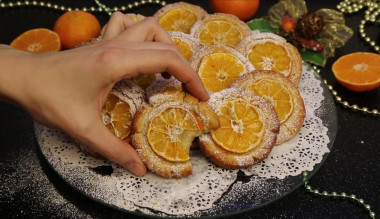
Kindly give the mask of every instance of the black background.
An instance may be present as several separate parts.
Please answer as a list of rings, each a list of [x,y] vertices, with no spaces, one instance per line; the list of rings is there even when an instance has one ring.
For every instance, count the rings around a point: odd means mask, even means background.
[[[133,215],[116,210],[98,203],[86,197],[69,186],[52,170],[39,152],[33,128],[33,121],[24,111],[4,102],[0,102],[0,217],[7,218],[19,217],[26,218],[46,218],[63,217],[76,218],[80,217],[107,218],[129,218]],[[379,216],[380,212],[380,116],[366,115],[343,107],[337,103],[338,129],[334,146],[325,162],[319,170],[310,180],[310,185],[322,191],[329,191],[344,192],[355,195],[365,200]],[[261,208],[236,215],[232,218],[368,218],[368,212],[361,206],[351,201],[332,198],[319,197],[308,193],[303,186],[292,193],[277,201]],[[347,25],[354,29],[354,35],[345,46],[337,50],[335,58],[330,58],[321,72],[321,77],[327,80],[339,94],[342,98],[352,104],[356,103],[361,107],[380,110],[380,88],[370,92],[356,93],[349,91],[337,84],[331,72],[331,65],[339,57],[346,54],[359,51],[374,51],[359,37],[358,28],[360,20],[364,18],[364,10],[357,13],[345,16]],[[52,29],[55,21],[63,12],[50,9],[35,7],[10,8],[0,10],[0,43],[7,44],[24,31],[34,28],[43,27]],[[47,206],[40,202],[42,196],[47,193],[40,190],[49,188],[64,201],[64,204],[51,205]],[[314,11],[320,8],[330,8],[335,9],[339,1],[326,0],[310,1],[306,2],[309,11]],[[56,1],[49,2],[72,7],[96,6],[93,1]],[[266,15],[269,7],[277,2],[273,0],[262,0],[255,18]],[[141,7],[129,12],[138,13],[148,16],[153,14],[160,7],[155,5]],[[379,25],[368,26],[367,30],[377,43],[380,43]],[[210,12],[212,12],[206,0],[195,0],[186,2],[200,5]],[[105,13],[95,13],[102,25],[106,23],[109,16]],[[131,1],[102,1],[110,6],[126,4]],[[43,176],[43,181],[36,180],[33,176],[36,172]],[[31,168],[38,169],[29,172],[20,170],[28,169],[28,161]],[[168,0],[167,3],[176,2]]]

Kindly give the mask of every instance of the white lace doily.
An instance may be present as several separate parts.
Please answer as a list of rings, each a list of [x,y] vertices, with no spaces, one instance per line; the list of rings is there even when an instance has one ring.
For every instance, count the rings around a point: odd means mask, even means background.
[[[191,158],[193,165],[193,175],[182,179],[164,179],[152,173],[148,173],[142,178],[135,177],[122,168],[105,160],[96,159],[85,155],[76,148],[65,134],[45,127],[35,122],[36,135],[42,152],[56,171],[71,184],[88,195],[100,201],[127,211],[137,211],[148,214],[169,216],[173,215],[177,216],[200,215],[204,213],[211,214],[221,208],[220,204],[225,200],[235,199],[236,194],[231,194],[230,190],[240,183],[236,181],[238,170],[227,170],[217,167],[211,163],[198,151],[191,152]],[[311,171],[315,165],[321,162],[324,154],[329,152],[328,144],[330,141],[327,133],[328,129],[323,125],[322,121],[316,114],[324,99],[321,81],[316,79],[312,71],[308,70],[304,66],[303,73],[299,89],[304,100],[306,111],[306,117],[301,131],[292,139],[273,149],[269,157],[259,164],[242,170],[247,175],[251,175],[251,180],[243,186],[251,189],[250,193],[263,194],[265,197],[265,188],[273,190],[274,186],[265,180],[277,180],[281,182],[292,176],[300,175],[304,170]],[[104,166],[110,166],[112,174],[102,175],[92,169]],[[262,203],[249,203],[248,207],[261,204]],[[281,190],[292,189],[281,185]],[[241,189],[237,189],[236,193],[241,193]]]

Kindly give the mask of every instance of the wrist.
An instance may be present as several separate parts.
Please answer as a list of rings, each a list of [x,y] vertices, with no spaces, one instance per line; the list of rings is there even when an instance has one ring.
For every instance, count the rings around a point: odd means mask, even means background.
[[[12,47],[4,45],[0,45],[0,100],[2,100],[13,103],[17,105],[20,105],[22,89],[27,81],[28,69],[31,66],[28,64],[31,54],[18,50],[12,48]]]

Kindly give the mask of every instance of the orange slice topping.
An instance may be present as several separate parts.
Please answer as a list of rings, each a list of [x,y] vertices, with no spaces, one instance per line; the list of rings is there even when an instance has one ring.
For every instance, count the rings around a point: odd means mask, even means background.
[[[231,100],[225,102],[218,108],[216,112],[220,121],[221,127],[216,130],[212,130],[211,133],[212,137],[217,144],[226,150],[235,153],[244,153],[254,148],[261,143],[264,133],[264,124],[260,115],[253,105],[246,101],[242,100]]]
[[[231,54],[225,53],[214,53],[204,57],[202,61],[198,72],[207,90],[212,92],[216,92],[229,87],[239,76],[245,73],[245,68],[243,62],[238,59],[238,58]]]
[[[280,83],[276,81],[268,79],[263,79],[259,81],[248,86],[246,89],[259,96],[269,101],[273,106],[277,114],[280,124],[287,120],[293,111],[293,99],[289,91]]]
[[[105,103],[103,107],[103,120],[106,125],[108,129],[121,139],[124,139],[128,137],[131,131],[132,117],[130,111],[130,107],[127,103],[123,101],[113,94],[109,94]]]
[[[149,144],[154,152],[165,159],[176,162],[186,161],[190,159],[189,154],[189,148],[185,148],[185,145],[191,145],[192,140],[203,131],[204,127],[200,118],[193,112],[188,109],[181,106],[170,106],[165,108],[154,116],[150,121],[147,137]]]

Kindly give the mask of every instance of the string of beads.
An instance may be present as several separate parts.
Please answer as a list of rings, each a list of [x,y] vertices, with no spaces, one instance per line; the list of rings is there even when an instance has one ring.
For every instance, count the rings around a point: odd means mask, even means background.
[[[119,11],[125,11],[129,10],[148,4],[156,4],[161,6],[165,6],[166,2],[165,1],[157,0],[146,0],[136,1],[123,6],[114,7],[110,8],[103,4],[98,0],[95,0],[95,2],[98,7],[93,6],[89,7],[75,8],[65,6],[42,1],[23,1],[9,2],[5,3],[0,0],[0,8],[11,8],[29,6],[33,6],[46,8],[63,11],[79,10],[93,12],[105,12],[110,15],[112,12]]]
[[[363,199],[356,197],[357,196],[353,194],[349,195],[344,192],[340,193],[335,192],[331,192],[323,191],[321,192],[317,189],[315,189],[310,186],[308,181],[306,180],[304,183],[304,185],[307,191],[315,195],[320,196],[338,198],[350,200],[360,205],[361,205],[368,211],[370,218],[375,219],[375,212],[373,211],[372,210],[370,205],[365,203],[365,202]],[[307,178],[309,174],[306,170],[303,174],[304,179],[308,179]]]
[[[365,12],[364,19],[361,20],[359,27],[359,34],[362,39],[366,42],[378,53],[380,53],[380,46],[376,44],[376,41],[372,39],[366,34],[365,29],[366,24],[371,23],[380,23],[380,19],[377,18],[380,13],[380,2],[375,0],[344,0],[337,5],[337,9],[344,13],[352,14],[357,12],[364,8],[366,8]]]

